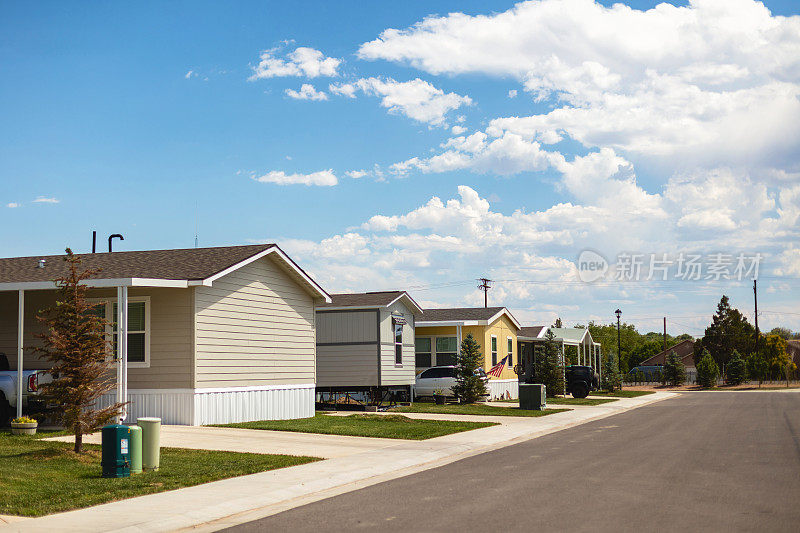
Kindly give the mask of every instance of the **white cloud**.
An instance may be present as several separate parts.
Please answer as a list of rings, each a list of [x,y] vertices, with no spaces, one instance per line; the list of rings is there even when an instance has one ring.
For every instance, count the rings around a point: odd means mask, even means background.
[[[8,209],[9,208],[16,208],[20,207],[20,204],[16,202],[11,202],[7,204]]]
[[[257,66],[253,67],[253,73],[250,77],[249,81],[278,77],[306,77],[310,78],[321,77],[332,77],[337,75],[337,70],[342,61],[338,58],[326,57],[321,51],[307,47],[299,47],[287,54],[285,59],[274,56],[279,49],[275,48],[263,51],[260,56],[260,60]]]
[[[435,126],[445,126],[445,115],[449,112],[457,109],[465,105],[471,105],[472,101],[468,96],[464,96],[453,93],[446,93],[429,83],[418,78],[410,81],[399,82],[390,78],[379,78],[374,77],[359,79],[352,83],[332,84],[329,88],[331,93],[354,98],[359,91],[367,95],[381,97],[381,106],[388,109],[390,113],[399,113],[419,122],[425,123]]]
[[[290,89],[285,89],[285,94],[293,99],[304,100],[322,101],[329,99],[326,93],[322,91],[318,91],[310,84],[302,84],[301,89],[298,91]]]
[[[272,183],[280,185],[291,185],[300,184],[308,186],[335,186],[339,181],[331,169],[307,174],[299,174],[301,173],[287,174],[282,171],[271,171],[266,174],[252,178],[263,183]]]
[[[509,99],[510,98],[514,98],[517,96],[518,92],[516,89],[511,89],[513,90],[509,90],[507,95]]]
[[[35,203],[42,203],[55,204],[60,203],[60,200],[56,198],[52,197],[38,196],[37,198],[32,201]]]
[[[368,171],[364,170],[351,170],[344,173],[349,177],[355,179],[359,179],[364,177],[368,175],[369,173]]]
[[[467,131],[467,128],[458,125],[454,125],[451,129],[451,132],[455,135],[461,135]]]
[[[588,147],[610,147],[629,155],[681,163],[682,167],[800,161],[800,17],[777,17],[755,0],[696,0],[681,8],[664,3],[643,12],[620,3],[608,8],[587,0],[544,0],[519,3],[505,12],[472,16],[459,13],[429,17],[406,30],[386,29],[379,38],[361,45],[358,57],[403,62],[432,74],[481,74],[518,79],[538,100],[548,99],[556,103],[555,109],[545,114],[494,120],[489,132],[498,136],[511,132],[547,143],[560,141],[558,133],[574,138]]]
[[[198,75],[192,70],[188,70],[184,76],[185,79],[189,79],[193,77],[195,77]]]

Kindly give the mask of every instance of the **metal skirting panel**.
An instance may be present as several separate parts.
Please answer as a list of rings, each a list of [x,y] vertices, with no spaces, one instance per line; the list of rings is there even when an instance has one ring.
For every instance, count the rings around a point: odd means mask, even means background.
[[[516,379],[506,379],[502,380],[490,380],[488,384],[490,399],[497,399],[506,398],[515,399],[519,398],[519,381]]]
[[[311,384],[303,387],[279,388],[272,388],[261,390],[216,391],[208,392],[197,390],[194,397],[194,425],[221,424],[262,420],[277,420],[313,417],[315,413],[315,386]]]
[[[141,391],[129,390],[129,402],[126,423],[135,423],[139,417],[160,417],[163,424],[192,425],[220,424],[262,420],[274,420],[313,417],[315,413],[315,384],[308,384],[300,386],[294,385],[283,388],[274,386],[262,389],[251,387],[241,389],[204,391],[187,389],[158,391],[154,389]],[[99,409],[113,404],[116,400],[116,391],[103,396],[98,402]]]

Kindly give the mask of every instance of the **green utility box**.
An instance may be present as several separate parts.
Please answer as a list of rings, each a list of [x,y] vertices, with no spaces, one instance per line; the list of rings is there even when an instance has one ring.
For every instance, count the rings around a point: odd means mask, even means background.
[[[130,470],[131,474],[137,474],[142,472],[142,428],[136,425],[129,426],[130,434]]]
[[[138,418],[137,423],[142,429],[142,466],[145,471],[158,470],[160,463],[160,436],[161,418]]]
[[[519,383],[519,397],[520,409],[531,410],[544,410],[546,407],[546,387],[542,384],[525,384]]]
[[[107,478],[130,477],[130,431],[127,426],[116,424],[111,424],[103,427],[101,432],[102,440],[102,451],[101,455],[102,477]]]

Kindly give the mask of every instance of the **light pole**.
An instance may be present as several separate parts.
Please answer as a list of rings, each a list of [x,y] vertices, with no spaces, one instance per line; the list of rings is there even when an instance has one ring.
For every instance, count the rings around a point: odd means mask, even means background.
[[[620,318],[622,313],[620,309],[616,309],[615,313],[617,320],[618,343],[618,365],[621,358],[621,348],[620,325]]]

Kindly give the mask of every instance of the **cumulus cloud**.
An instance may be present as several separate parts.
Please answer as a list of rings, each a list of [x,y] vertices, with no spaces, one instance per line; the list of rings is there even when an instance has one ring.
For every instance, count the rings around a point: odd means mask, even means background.
[[[338,179],[331,169],[321,171],[308,174],[304,174],[298,173],[288,174],[282,171],[271,171],[263,175],[253,177],[254,180],[263,183],[272,183],[280,185],[294,185],[299,184],[309,186],[334,186],[338,183]]]
[[[302,84],[302,85],[299,91],[288,89],[285,90],[285,94],[291,98],[301,100],[311,100],[318,101],[327,100],[328,98],[327,94],[322,91],[318,91],[310,84]]]
[[[507,94],[508,98],[514,98],[517,96],[518,92],[516,89],[511,89],[513,90],[509,90]]]
[[[678,159],[687,166],[762,163],[786,160],[797,162],[800,146],[800,17],[777,17],[755,0],[706,1],[696,0],[681,8],[664,3],[643,12],[620,3],[609,7],[585,0],[539,0],[519,3],[505,12],[472,16],[459,13],[429,17],[406,30],[386,29],[377,39],[363,44],[357,54],[363,59],[403,62],[433,74],[477,74],[516,78],[536,99],[556,102],[555,109],[544,114],[496,119],[488,132],[498,136],[510,132],[543,142],[557,142],[564,134],[591,148],[606,147],[647,158]]]
[[[253,72],[249,79],[250,81],[278,77],[306,77],[310,78],[323,77],[332,77],[338,74],[337,70],[342,61],[338,58],[326,57],[321,51],[308,47],[299,47],[285,55],[285,58],[275,57],[280,48],[267,49],[261,53],[259,63],[252,68]]]
[[[454,93],[446,93],[428,82],[418,78],[410,81],[400,82],[390,78],[380,78],[373,77],[359,79],[351,83],[331,84],[329,88],[331,93],[348,97],[355,98],[358,92],[372,96],[381,97],[381,106],[388,109],[390,113],[402,114],[416,121],[436,126],[445,126],[445,115],[449,112],[472,104],[471,98]]]

